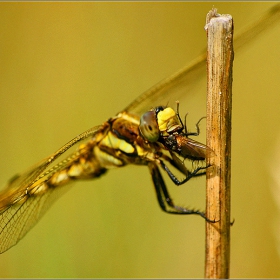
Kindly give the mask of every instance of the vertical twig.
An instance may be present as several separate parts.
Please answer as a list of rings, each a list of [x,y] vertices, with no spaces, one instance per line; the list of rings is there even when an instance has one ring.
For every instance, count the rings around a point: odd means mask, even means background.
[[[206,245],[205,278],[229,278],[230,242],[230,207],[231,145],[231,118],[232,96],[232,74],[233,52],[233,23],[231,15],[221,15],[217,14],[216,10],[212,9],[207,16],[207,25],[206,25],[208,41],[207,56],[207,146],[214,150],[216,156],[207,159],[208,163],[212,165],[207,172],[207,186],[206,213],[208,218],[217,221],[216,223],[206,223]]]

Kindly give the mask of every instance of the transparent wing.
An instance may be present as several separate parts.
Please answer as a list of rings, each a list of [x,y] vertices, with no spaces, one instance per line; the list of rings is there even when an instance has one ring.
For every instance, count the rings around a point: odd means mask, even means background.
[[[70,188],[63,186],[53,188],[50,187],[42,189],[41,181],[46,181],[56,172],[64,168],[89,150],[81,148],[71,154],[64,159],[60,160],[62,155],[65,155],[66,153],[71,147],[76,148],[77,144],[81,145],[81,141],[85,141],[92,137],[102,130],[102,126],[98,126],[90,129],[79,135],[66,144],[55,153],[36,165],[28,171],[21,175],[18,175],[9,182],[7,187],[0,195],[0,253],[4,252],[17,243],[35,224],[58,197]]]
[[[151,109],[152,106],[166,105],[170,100],[175,101],[180,99],[180,97],[189,93],[192,92],[191,90],[197,79],[199,79],[205,74],[206,70],[206,56],[207,55],[203,54],[190,64],[183,68],[178,71],[169,77],[161,81],[143,93],[128,106],[123,110],[130,112],[140,115],[145,112]]]
[[[42,195],[28,197],[27,199],[22,198],[23,202],[21,204],[20,202],[10,206],[6,209],[0,215],[0,253],[2,253],[18,243],[25,235],[36,223],[57,198],[69,188],[63,187],[54,189],[50,189]]]
[[[178,140],[178,141],[180,144],[182,151],[182,152],[185,156],[186,157],[194,159],[199,159],[203,158],[209,157],[215,156],[215,155],[214,151],[205,145],[190,138],[182,137],[181,136]]]
[[[141,115],[145,112],[151,109],[152,106],[166,105],[170,101],[180,100],[182,96],[186,96],[193,94],[192,89],[198,80],[205,76],[206,72],[206,51],[204,51],[198,58],[169,77],[161,81],[143,93],[123,110]],[[276,4],[269,10],[260,17],[257,21],[250,25],[236,36],[234,36],[234,52],[238,51],[243,46],[255,38],[263,31],[270,27],[280,19],[280,4]]]

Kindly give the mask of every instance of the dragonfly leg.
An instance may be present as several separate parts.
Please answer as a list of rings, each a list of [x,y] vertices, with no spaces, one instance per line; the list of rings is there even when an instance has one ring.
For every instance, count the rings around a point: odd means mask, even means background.
[[[202,212],[198,210],[191,209],[187,209],[183,207],[175,205],[172,200],[169,194],[166,186],[159,169],[156,164],[152,163],[148,164],[150,170],[155,188],[158,201],[161,208],[164,212],[172,214],[181,214],[185,215],[189,214],[195,214],[200,216],[206,220],[207,221],[212,223],[216,222],[215,220],[211,220],[206,217],[204,212]],[[168,209],[169,206],[172,209]]]
[[[198,131],[194,132],[189,132],[187,131],[186,120],[187,115],[186,113],[185,120],[185,126],[184,124],[185,128],[186,136],[190,136],[190,135],[194,136],[198,136],[200,134],[200,130],[199,125],[202,119],[207,118],[205,117],[200,118],[198,122],[196,124],[196,130]]]
[[[196,177],[201,176],[206,174],[206,169],[211,166],[209,165],[205,166],[196,168],[195,170],[191,172],[187,170],[185,172],[186,178],[181,181],[172,173],[165,163],[161,160],[160,163],[161,163],[161,167],[166,171],[170,178],[177,186],[181,185],[185,183],[193,177]],[[203,169],[203,172],[199,172],[202,171]]]
[[[179,120],[182,126],[184,127],[186,137],[187,136],[191,135],[196,136],[197,136],[201,133],[200,132],[199,124],[202,119],[207,118],[205,117],[200,118],[198,122],[196,124],[197,131],[195,132],[188,132],[186,122],[186,120],[188,113],[185,114],[185,121],[183,125],[183,123],[179,113],[179,101],[175,102],[177,103],[177,111],[176,113]]]

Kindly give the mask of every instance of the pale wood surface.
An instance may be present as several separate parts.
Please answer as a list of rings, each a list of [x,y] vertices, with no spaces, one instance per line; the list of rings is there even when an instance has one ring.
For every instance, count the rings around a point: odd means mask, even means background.
[[[208,163],[212,165],[207,172],[207,184],[206,213],[208,218],[218,221],[215,223],[206,223],[206,245],[205,278],[229,278],[230,246],[230,188],[231,166],[231,124],[232,90],[233,39],[233,21],[230,15],[218,15],[215,10],[211,10],[207,16],[207,23],[206,27],[208,40],[207,63],[207,145],[215,151],[216,156],[207,159]]]

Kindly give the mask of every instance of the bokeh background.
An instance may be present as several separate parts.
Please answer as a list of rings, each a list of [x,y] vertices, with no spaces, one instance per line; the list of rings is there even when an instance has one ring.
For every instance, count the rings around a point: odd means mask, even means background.
[[[93,126],[100,124],[123,108],[141,93],[160,80],[196,58],[206,46],[206,36],[204,28],[206,14],[214,5],[220,13],[232,14],[234,20],[236,34],[275,3],[265,2],[206,2],[202,3],[166,2],[85,2],[37,3],[0,3],[0,144],[1,187],[16,173],[24,170],[55,151],[76,135]],[[29,278],[58,277],[134,277],[187,278],[204,277],[205,222],[197,216],[174,216],[163,213],[158,206],[149,173],[147,168],[133,166],[111,171],[99,180],[76,183],[47,213],[19,244],[0,256],[0,277]],[[280,277],[280,158],[279,74],[280,70],[280,24],[273,26],[254,41],[244,43],[244,47],[235,54],[233,90],[232,171],[232,216],[236,221],[231,230],[231,278]],[[181,100],[181,112],[189,112],[188,121],[191,127],[206,111],[205,103],[206,79],[204,75],[195,79],[192,92],[186,93],[186,98]],[[168,185],[173,196],[179,204],[205,209],[205,179],[194,180],[178,189],[166,178]]]

